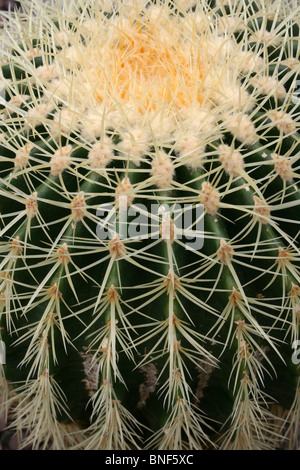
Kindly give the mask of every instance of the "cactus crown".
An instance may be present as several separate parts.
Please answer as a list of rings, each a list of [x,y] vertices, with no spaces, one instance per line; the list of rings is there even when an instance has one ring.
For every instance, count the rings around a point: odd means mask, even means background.
[[[24,0],[20,11],[6,13],[1,37],[0,234],[0,296],[1,340],[6,346],[6,364],[1,364],[1,391],[11,427],[23,436],[23,447],[63,449],[276,449],[286,442],[292,449],[298,445],[299,411],[299,368],[295,349],[299,343],[300,274],[299,265],[299,101],[297,89],[299,70],[299,8],[296,3],[264,0],[220,1],[69,1],[64,5]]]

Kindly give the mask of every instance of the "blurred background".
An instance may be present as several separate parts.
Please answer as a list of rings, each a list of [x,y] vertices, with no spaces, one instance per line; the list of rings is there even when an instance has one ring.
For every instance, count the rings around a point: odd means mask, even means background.
[[[0,0],[0,10],[8,10],[9,6],[14,7],[16,4],[17,6],[19,2],[11,0]]]

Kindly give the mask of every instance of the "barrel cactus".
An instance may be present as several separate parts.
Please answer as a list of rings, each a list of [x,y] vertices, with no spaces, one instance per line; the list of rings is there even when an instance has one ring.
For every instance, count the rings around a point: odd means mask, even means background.
[[[63,3],[23,0],[20,10],[4,14],[1,34],[0,273],[1,343],[7,354],[1,365],[1,405],[8,418],[8,426],[18,434],[21,448],[44,449],[199,450],[206,449],[298,449],[300,406],[299,361],[300,276],[299,225],[299,96],[299,8],[296,3],[264,0],[221,0],[123,1],[69,0]]]

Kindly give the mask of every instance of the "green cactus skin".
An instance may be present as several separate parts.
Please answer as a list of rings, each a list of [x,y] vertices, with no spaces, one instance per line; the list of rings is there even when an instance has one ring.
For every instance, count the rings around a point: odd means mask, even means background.
[[[299,449],[300,392],[298,354],[300,306],[299,194],[299,95],[299,5],[274,0],[149,2],[138,0],[129,2],[67,1],[65,7],[24,0],[21,11],[5,13],[1,41],[0,235],[1,239],[0,277],[1,339],[6,348],[6,363],[1,365],[1,402],[11,428],[20,436],[20,446],[35,449],[173,449]],[[199,249],[187,249],[190,233],[182,232],[176,221],[184,204],[204,209],[198,221],[204,221],[204,231],[189,225],[196,240],[205,242]],[[106,217],[98,209],[109,204],[117,214],[115,231],[105,240],[98,236],[99,223]],[[149,229],[144,237],[122,236],[124,214],[128,210],[128,227]],[[160,209],[153,216],[152,204]]]

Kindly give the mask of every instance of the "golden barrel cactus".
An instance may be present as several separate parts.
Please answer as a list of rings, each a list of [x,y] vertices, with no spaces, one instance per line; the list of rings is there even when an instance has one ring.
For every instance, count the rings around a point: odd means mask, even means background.
[[[1,403],[23,446],[35,449],[152,449],[169,450],[298,448],[299,421],[299,320],[300,316],[299,185],[299,12],[298,3],[264,0],[219,0],[125,1],[71,0],[52,2],[22,0],[21,9],[4,13],[1,34],[0,237]]]

